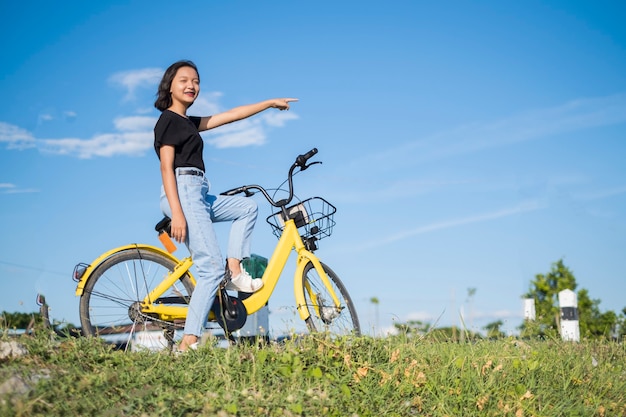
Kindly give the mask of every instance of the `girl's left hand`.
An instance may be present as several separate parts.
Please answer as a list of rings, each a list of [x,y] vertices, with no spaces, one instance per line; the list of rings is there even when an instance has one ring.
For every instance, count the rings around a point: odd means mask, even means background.
[[[279,99],[275,99],[272,107],[277,108],[280,110],[289,110],[290,106],[289,103],[298,101],[298,99],[296,98],[281,98]]]

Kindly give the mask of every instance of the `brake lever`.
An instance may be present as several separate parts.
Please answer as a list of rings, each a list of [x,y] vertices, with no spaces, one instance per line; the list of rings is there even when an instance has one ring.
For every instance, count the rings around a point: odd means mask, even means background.
[[[309,164],[307,164],[302,167],[301,166],[301,171],[303,171],[307,169],[311,166],[317,164],[322,164],[322,162],[320,161],[317,161],[313,162]]]

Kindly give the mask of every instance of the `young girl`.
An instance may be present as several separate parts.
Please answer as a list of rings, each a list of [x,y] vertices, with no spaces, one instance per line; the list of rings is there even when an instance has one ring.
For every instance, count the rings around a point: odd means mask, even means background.
[[[226,264],[232,278],[226,289],[254,293],[264,285],[261,279],[253,279],[241,266],[241,260],[250,256],[250,239],[257,215],[257,206],[253,199],[237,196],[215,196],[209,194],[210,183],[205,176],[205,167],[203,159],[203,141],[199,133],[229,123],[246,118],[270,108],[289,110],[289,103],[298,100],[291,98],[278,98],[238,107],[212,116],[202,117],[187,116],[187,110],[194,102],[200,91],[200,80],[196,66],[190,61],[180,61],[171,65],[165,72],[159,85],[155,105],[162,113],[154,128],[155,140],[154,147],[159,158],[162,178],[161,206],[162,212],[171,218],[171,237],[180,243],[185,243],[197,268],[196,285],[190,301],[183,337],[179,347],[181,351],[196,348],[219,285],[224,276],[224,263],[213,227],[213,222],[232,221],[227,251]]]

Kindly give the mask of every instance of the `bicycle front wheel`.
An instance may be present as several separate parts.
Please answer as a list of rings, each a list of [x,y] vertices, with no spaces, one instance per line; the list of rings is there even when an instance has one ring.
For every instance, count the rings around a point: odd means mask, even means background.
[[[80,300],[80,318],[83,334],[87,336],[99,337],[122,348],[126,348],[134,344],[142,345],[149,348],[159,348],[171,345],[174,331],[177,326],[182,328],[182,324],[164,322],[155,317],[149,317],[141,312],[141,303],[149,292],[167,276],[175,267],[176,263],[158,253],[138,248],[116,253],[102,262],[88,279]],[[189,274],[185,273],[162,297],[152,301],[167,304],[188,304],[194,287]],[[167,343],[152,332],[160,330],[169,330]]]
[[[325,285],[312,262],[308,262],[303,271],[303,282],[304,296],[309,316],[305,321],[310,332],[327,332],[336,335],[360,335],[360,327],[357,314],[351,299],[345,287],[333,270],[323,263],[321,264],[330,283],[330,288]],[[331,294],[335,293],[340,303],[339,307],[335,306]]]

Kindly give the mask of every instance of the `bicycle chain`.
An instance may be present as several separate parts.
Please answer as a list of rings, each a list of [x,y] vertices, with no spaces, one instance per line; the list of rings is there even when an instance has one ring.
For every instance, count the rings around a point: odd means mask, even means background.
[[[136,302],[129,307],[129,318],[135,323],[143,323],[150,322],[160,327],[164,330],[175,330],[184,328],[184,324],[177,324],[173,322],[160,319],[155,317],[148,314],[143,313]],[[132,308],[132,313],[130,311]]]

